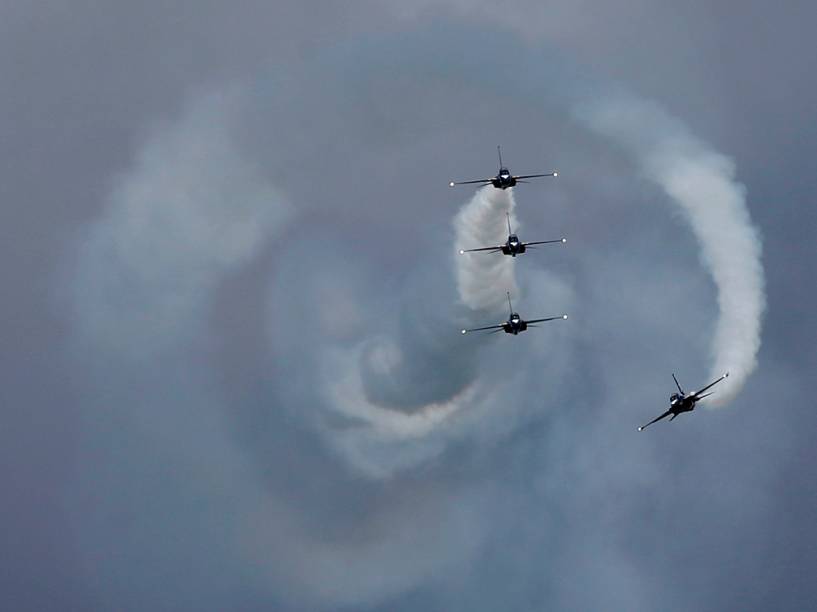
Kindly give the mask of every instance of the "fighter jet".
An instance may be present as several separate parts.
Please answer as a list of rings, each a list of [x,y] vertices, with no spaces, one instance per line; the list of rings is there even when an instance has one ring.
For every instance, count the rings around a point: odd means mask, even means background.
[[[519,175],[515,176],[511,174],[508,168],[504,166],[502,162],[500,146],[497,146],[500,167],[497,176],[490,178],[466,181],[451,181],[448,186],[453,187],[456,185],[473,184],[487,185],[491,184],[496,188],[504,190],[508,188],[513,187],[519,182],[529,182],[523,179],[543,177],[557,177],[558,173],[555,171],[551,173],[543,174]]]
[[[696,403],[700,400],[710,395],[715,392],[703,393],[729,376],[728,371],[718,379],[698,391],[687,395],[680,386],[674,374],[672,375],[679,392],[671,394],[670,399],[670,409],[643,426],[638,427],[638,431],[641,431],[648,426],[672,414],[670,421],[683,412],[688,412],[694,410]]]
[[[517,235],[512,232],[509,217],[509,213],[506,213],[509,235],[505,244],[489,247],[460,250],[459,253],[462,254],[469,252],[485,251],[494,253],[501,251],[504,255],[508,255],[515,257],[519,254],[525,253],[528,247],[535,248],[531,245],[549,244],[552,243],[566,243],[566,238],[562,238],[557,240],[540,241],[532,242],[520,242]]]
[[[469,332],[488,330],[494,330],[489,333],[495,333],[501,331],[510,334],[517,335],[531,327],[537,327],[536,323],[544,322],[559,319],[568,319],[567,314],[559,316],[536,319],[526,321],[520,318],[519,314],[513,311],[509,292],[507,292],[510,312],[509,319],[505,322],[500,324],[471,329],[463,329],[461,333],[465,334]]]

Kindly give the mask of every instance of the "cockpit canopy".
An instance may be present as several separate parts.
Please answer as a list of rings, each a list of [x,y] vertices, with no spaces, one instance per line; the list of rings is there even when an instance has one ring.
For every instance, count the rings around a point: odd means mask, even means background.
[[[520,320],[520,316],[516,313],[512,313],[510,318],[512,322],[517,322]]]
[[[670,401],[671,403],[676,401],[680,399],[680,395],[677,393],[672,393],[670,397]]]
[[[499,175],[503,177],[509,177],[510,175],[510,173],[508,169],[506,168],[501,168],[499,172]]]
[[[509,242],[512,243],[518,243],[519,241],[519,240],[517,236],[512,234],[509,237]]]

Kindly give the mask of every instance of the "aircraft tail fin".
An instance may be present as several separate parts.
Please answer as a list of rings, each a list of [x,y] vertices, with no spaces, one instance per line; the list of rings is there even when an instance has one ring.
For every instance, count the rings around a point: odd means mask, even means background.
[[[513,314],[512,301],[511,303],[510,293],[508,292],[506,292],[507,297],[509,305],[509,311],[512,315]]]
[[[509,212],[506,212],[506,217],[508,229],[509,236],[513,233],[511,229],[510,219],[509,216]]]
[[[498,156],[499,160],[499,165],[501,169],[503,166],[501,154],[501,146],[499,145],[497,145]]]
[[[673,372],[672,376],[679,391],[682,395],[685,395],[685,393],[681,387],[674,373]]]

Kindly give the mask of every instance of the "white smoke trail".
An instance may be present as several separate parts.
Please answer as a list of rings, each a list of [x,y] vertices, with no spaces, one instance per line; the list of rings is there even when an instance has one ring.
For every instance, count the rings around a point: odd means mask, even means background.
[[[324,425],[327,440],[357,472],[374,479],[387,478],[439,455],[452,438],[476,435],[486,430],[493,438],[514,427],[522,418],[519,406],[508,406],[503,397],[508,389],[500,382],[479,377],[472,361],[477,349],[490,345],[483,339],[464,340],[455,327],[458,316],[477,325],[499,321],[490,317],[507,312],[505,290],[517,295],[516,267],[511,258],[482,252],[459,254],[459,250],[502,244],[507,236],[507,212],[513,229],[517,229],[513,191],[489,187],[478,190],[453,219],[455,238],[453,259],[459,299],[466,308],[425,311],[422,305],[412,305],[408,321],[395,332],[373,336],[364,332],[363,339],[352,347],[341,341],[337,346],[326,346],[328,334],[318,330],[322,345],[319,380],[323,381],[322,404],[331,416]],[[563,306],[572,302],[572,293],[563,280],[551,274],[531,271],[537,278],[536,294],[542,304],[554,298]],[[283,327],[272,330],[273,338],[287,334]],[[323,319],[318,300],[306,300],[319,304],[315,319]],[[332,270],[330,276],[349,276],[341,270]],[[408,397],[420,398],[406,405],[398,403]],[[453,380],[457,383],[441,386],[439,380]],[[552,375],[557,378],[561,367],[553,366]],[[340,415],[343,425],[336,426]],[[432,391],[420,394],[417,389]]]
[[[472,310],[504,310],[505,292],[509,291],[513,297],[517,292],[513,261],[506,257],[489,256],[485,253],[459,254],[460,250],[503,244],[507,237],[506,212],[510,215],[511,227],[517,229],[517,222],[514,214],[515,204],[512,190],[502,190],[487,186],[478,190],[470,202],[462,208],[454,219],[455,241],[457,252],[456,268],[457,286],[462,303]]]
[[[422,327],[407,325],[407,335],[366,337],[354,347],[324,347],[321,367],[323,380],[328,381],[323,399],[330,411],[344,417],[350,424],[340,429],[330,427],[326,432],[327,438],[357,470],[371,478],[384,478],[439,454],[445,447],[446,439],[473,426],[497,400],[496,384],[490,391],[478,381],[472,363],[473,351],[463,349],[462,336],[456,332],[455,315],[445,307],[445,320],[435,321],[430,313],[412,315],[421,321]],[[505,292],[517,293],[514,264],[507,258],[478,253],[459,255],[459,249],[502,244],[507,236],[506,213],[510,214],[511,227],[516,228],[512,190],[479,189],[453,219],[455,234],[454,268],[460,300],[477,319],[506,309]],[[429,363],[433,364],[431,375],[437,378],[458,379],[459,383],[436,389],[438,382],[415,374],[427,369]],[[395,402],[418,395],[415,387],[434,389],[402,410]]]
[[[729,370],[731,376],[714,397],[710,405],[722,406],[734,399],[757,364],[762,318],[765,308],[764,277],[761,262],[761,241],[751,222],[745,200],[745,187],[734,180],[734,163],[691,135],[686,127],[656,105],[624,94],[602,96],[592,102],[579,105],[574,114],[592,130],[610,138],[633,155],[645,176],[659,185],[682,209],[701,245],[701,258],[717,285],[720,314],[712,344],[713,362],[712,379]],[[699,296],[689,296],[690,301]]]
[[[90,513],[80,504],[74,509],[77,535],[91,551],[121,548],[166,576],[196,544],[187,534],[227,533],[206,542],[208,554],[183,561],[188,574],[211,574],[210,558],[231,568],[232,580],[273,592],[277,598],[311,609],[362,608],[447,573],[471,559],[481,540],[479,528],[471,524],[478,502],[423,494],[409,504],[377,504],[353,530],[327,541],[324,532],[315,533],[299,507],[279,491],[270,491],[245,451],[234,443],[225,426],[237,407],[225,407],[208,365],[196,357],[202,345],[198,339],[209,335],[208,312],[220,284],[238,267],[253,259],[290,222],[291,207],[236,144],[230,125],[234,112],[231,96],[212,95],[192,105],[179,122],[162,126],[148,138],[135,166],[120,178],[102,215],[88,226],[79,245],[71,282],[76,332],[74,353],[86,362],[89,372],[83,429],[94,452],[83,456],[76,489],[105,492]],[[307,355],[319,354],[328,369],[313,372],[309,382],[315,388],[329,381],[327,400],[340,415],[364,422],[362,428],[330,432],[338,445],[347,445],[362,458],[349,464],[377,479],[436,455],[444,448],[441,426],[453,411],[472,404],[477,387],[468,386],[448,399],[428,403],[413,415],[371,404],[360,386],[363,343],[348,353],[325,341]],[[79,560],[102,584],[99,597],[112,609],[124,599],[143,603],[155,585],[152,575],[114,561],[97,574],[97,558],[90,552]],[[378,353],[378,367],[396,366],[400,355],[416,360],[414,350],[394,340],[395,353]],[[342,338],[351,322],[330,318],[324,322]],[[87,459],[110,444],[117,448],[105,463]],[[124,530],[114,518],[125,505],[134,518]],[[198,593],[185,576],[175,585],[181,594]],[[445,538],[453,538],[457,546],[439,546]],[[280,291],[289,302],[293,294],[289,287]],[[115,477],[132,469],[134,479]],[[481,401],[491,401],[492,393],[482,392]],[[450,337],[461,340],[454,324]],[[435,548],[435,554],[410,553]],[[380,451],[387,460],[377,466]],[[296,407],[303,412],[308,399]]]
[[[230,270],[252,259],[268,239],[285,225],[291,213],[288,202],[262,177],[254,163],[240,154],[229,136],[229,109],[238,104],[237,92],[208,95],[191,107],[180,122],[155,129],[140,152],[134,168],[118,180],[111,195],[112,205],[87,229],[80,248],[76,277],[72,279],[80,337],[136,358],[158,353],[178,340],[179,329],[194,331],[189,323],[192,312],[200,313],[212,288]]]

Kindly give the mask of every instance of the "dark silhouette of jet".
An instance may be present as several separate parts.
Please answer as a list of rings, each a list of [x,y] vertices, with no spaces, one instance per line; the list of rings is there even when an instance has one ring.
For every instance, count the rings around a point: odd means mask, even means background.
[[[508,238],[504,244],[488,247],[460,250],[460,254],[471,252],[485,251],[494,253],[498,252],[515,257],[519,254],[525,253],[528,247],[535,248],[531,245],[549,244],[552,243],[566,243],[566,238],[555,240],[528,242],[521,242],[516,234],[512,233],[509,217],[509,213],[506,213],[509,234]]]
[[[507,293],[509,303],[510,313],[508,320],[501,324],[471,329],[463,329],[461,333],[465,334],[469,332],[488,330],[494,330],[489,333],[495,333],[501,331],[509,334],[518,335],[518,333],[525,331],[530,327],[537,327],[536,323],[544,322],[559,319],[568,319],[566,314],[559,316],[537,319],[526,321],[520,318],[519,314],[513,311],[509,293]]]
[[[637,429],[641,431],[648,426],[672,414],[670,421],[681,413],[694,410],[696,403],[715,392],[703,393],[729,376],[728,371],[718,379],[701,389],[688,395],[683,391],[674,374],[672,375],[679,392],[671,394],[670,399],[670,407],[667,411],[646,424]]]
[[[510,213],[504,213],[508,221],[508,238],[505,243],[490,247],[482,247],[478,249],[460,249],[460,255],[467,253],[473,253],[477,251],[487,251],[493,253],[497,253],[501,251],[503,255],[509,255],[513,257],[520,255],[526,251],[528,247],[535,248],[531,245],[540,244],[552,244],[556,242],[563,244],[567,242],[567,238],[560,238],[557,240],[541,240],[537,242],[520,242],[519,237],[511,231],[511,217]]]
[[[511,174],[508,168],[504,166],[502,162],[500,146],[497,146],[500,167],[499,171],[495,177],[483,179],[464,181],[451,181],[449,184],[450,188],[456,185],[475,184],[483,185],[491,184],[496,188],[503,190],[514,186],[519,182],[529,182],[523,179],[543,177],[557,177],[558,173],[555,171],[551,173],[543,174],[519,175],[515,176]]]

